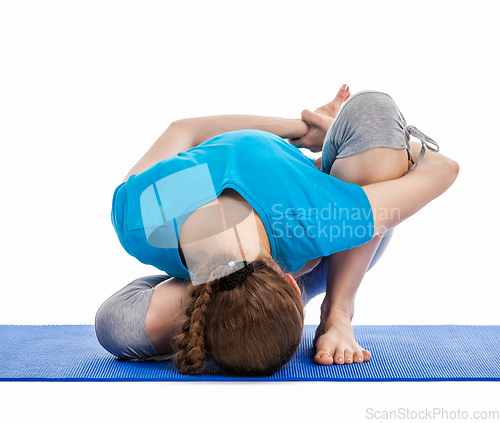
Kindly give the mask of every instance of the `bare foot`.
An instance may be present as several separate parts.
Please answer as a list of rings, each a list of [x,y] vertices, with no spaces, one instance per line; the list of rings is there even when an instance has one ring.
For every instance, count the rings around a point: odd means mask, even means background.
[[[345,83],[339,91],[334,99],[328,103],[316,109],[314,112],[318,113],[334,118],[336,117],[343,103],[350,97],[350,93],[349,88]]]
[[[352,326],[348,315],[337,314],[330,317],[328,324],[322,323],[318,326],[313,344],[316,350],[316,354],[314,358],[314,362],[320,365],[343,364],[359,363],[369,361],[371,357],[370,352],[362,348],[355,340]]]
[[[347,85],[344,85],[338,92],[334,99],[328,103],[320,107],[313,112],[307,109],[304,109],[301,114],[301,119],[309,124],[309,131],[302,137],[294,139],[289,139],[289,143],[299,148],[306,148],[313,152],[318,152],[322,150],[325,137],[328,130],[333,122],[343,103],[350,95],[349,89]]]

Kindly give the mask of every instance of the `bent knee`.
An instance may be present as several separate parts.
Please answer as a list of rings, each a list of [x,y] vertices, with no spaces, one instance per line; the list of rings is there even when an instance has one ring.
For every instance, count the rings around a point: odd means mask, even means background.
[[[119,297],[115,294],[103,303],[98,310],[95,317],[95,333],[100,344],[109,352],[117,357],[127,359],[142,359],[159,355],[148,338],[145,331],[144,322],[145,311],[131,309],[127,302],[121,302]]]

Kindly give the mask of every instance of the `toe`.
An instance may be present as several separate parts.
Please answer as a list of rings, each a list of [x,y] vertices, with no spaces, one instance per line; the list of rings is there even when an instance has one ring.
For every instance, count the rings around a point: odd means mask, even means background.
[[[357,351],[354,353],[353,360],[354,363],[360,363],[364,361],[364,356],[362,351],[360,350],[361,351]]]
[[[334,358],[334,363],[337,364],[344,364],[344,350],[341,350],[337,349]]]
[[[314,362],[317,364],[324,365],[329,365],[333,364],[333,359],[330,354],[329,354],[325,351],[321,351],[316,354],[314,358]]]
[[[347,364],[351,364],[353,361],[353,354],[351,350],[346,349],[344,352],[344,362]]]
[[[339,111],[343,103],[349,98],[350,94],[349,88],[345,83],[340,89],[333,100],[315,110],[315,113],[321,114],[335,118]]]
[[[364,350],[362,351],[363,355],[363,361],[365,361],[365,362],[370,360],[371,358],[371,354],[368,350]]]
[[[340,89],[334,99],[329,103],[327,105],[331,113],[337,114],[342,105],[347,99],[350,95],[349,88],[345,83]]]

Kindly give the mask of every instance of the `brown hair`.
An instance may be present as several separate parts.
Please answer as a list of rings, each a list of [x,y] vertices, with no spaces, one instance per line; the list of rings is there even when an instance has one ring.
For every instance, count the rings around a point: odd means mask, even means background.
[[[231,253],[216,254],[196,269],[193,281],[188,288],[189,298],[181,334],[176,337],[176,351],[174,362],[181,373],[191,375],[199,374],[205,372],[207,356],[212,358],[229,375],[255,377],[272,375],[293,357],[301,340],[304,323],[304,304],[302,299],[289,283],[265,260],[260,257],[252,261],[255,271],[230,291],[221,290],[218,285],[224,267],[231,261],[237,259]]]

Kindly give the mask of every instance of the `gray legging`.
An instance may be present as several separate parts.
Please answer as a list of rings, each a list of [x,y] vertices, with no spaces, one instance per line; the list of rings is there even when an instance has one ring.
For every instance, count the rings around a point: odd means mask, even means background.
[[[373,91],[365,91],[353,95],[344,105],[326,135],[322,155],[322,172],[330,174],[333,163],[336,159],[350,156],[375,147],[406,148],[408,152],[408,158],[413,162],[409,140],[410,133],[420,139],[423,147],[417,162],[410,170],[416,167],[423,157],[426,146],[433,151],[439,151],[437,144],[414,127],[407,126],[403,116],[391,98],[386,94]],[[145,319],[154,286],[171,277],[165,275],[141,277],[135,280],[113,295],[102,304],[96,315],[95,328],[98,339],[102,346],[115,356],[127,359],[146,359],[159,360],[172,358],[168,356],[159,356],[146,334]],[[304,290],[303,295],[305,305],[313,298],[326,290],[328,259],[324,256],[320,263],[310,272],[300,277]],[[376,264],[386,249],[394,232],[394,228],[385,233],[369,266],[368,271]]]
[[[167,275],[160,275],[156,276],[148,276],[137,279],[127,285],[114,294],[101,305],[97,312],[95,320],[95,329],[98,340],[104,348],[117,357],[129,359],[145,359],[150,357],[159,356],[146,334],[145,323],[146,314],[153,292],[154,287],[165,280],[171,278]]]

